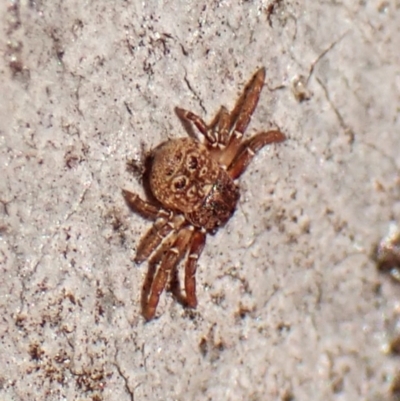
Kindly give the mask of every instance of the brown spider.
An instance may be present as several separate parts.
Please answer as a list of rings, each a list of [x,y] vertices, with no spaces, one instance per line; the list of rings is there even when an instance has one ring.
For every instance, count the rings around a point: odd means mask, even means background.
[[[235,181],[244,171],[256,153],[265,145],[285,141],[285,135],[277,130],[259,133],[244,141],[243,134],[247,127],[258,102],[265,78],[265,69],[261,68],[255,74],[240,97],[231,113],[223,106],[209,126],[192,112],[177,108],[177,115],[185,122],[194,124],[202,135],[200,139],[180,138],[163,142],[152,151],[149,158],[148,182],[153,201],[144,201],[136,194],[123,190],[124,197],[131,209],[145,218],[154,221],[153,226],[142,239],[137,250],[135,261],[139,264],[150,257],[149,270],[142,290],[142,308],[144,319],[149,320],[154,317],[160,296],[170,277],[171,289],[175,296],[183,305],[194,308],[197,306],[195,273],[198,259],[204,247],[207,233],[214,234],[218,228],[226,223],[233,214],[239,198],[239,189]],[[177,264],[187,254],[185,269],[185,296],[181,291],[178,279]]]

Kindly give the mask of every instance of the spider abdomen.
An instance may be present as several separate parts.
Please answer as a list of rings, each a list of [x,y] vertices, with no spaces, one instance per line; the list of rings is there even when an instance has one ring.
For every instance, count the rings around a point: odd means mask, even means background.
[[[203,228],[210,232],[227,222],[233,213],[239,196],[239,190],[227,173],[211,155],[205,146],[190,138],[181,138],[162,143],[153,151],[150,172],[150,186],[154,195],[163,206],[183,213],[189,222],[196,227]]]
[[[152,192],[159,202],[166,207],[185,213],[197,208],[202,203],[204,198],[208,193],[217,179],[220,167],[217,162],[211,158],[206,147],[198,142],[190,138],[181,138],[164,142],[153,151],[152,155],[149,178]]]

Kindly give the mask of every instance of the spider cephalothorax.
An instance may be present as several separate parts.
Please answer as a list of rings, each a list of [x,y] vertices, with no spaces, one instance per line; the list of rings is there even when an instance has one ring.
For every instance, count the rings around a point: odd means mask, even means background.
[[[284,134],[277,130],[259,133],[243,141],[243,134],[256,107],[265,77],[265,68],[256,71],[231,113],[223,106],[211,124],[207,125],[202,119],[191,112],[177,108],[178,115],[183,119],[194,124],[202,135],[202,139],[182,138],[164,142],[151,151],[149,171],[147,175],[149,187],[158,204],[142,200],[134,193],[124,190],[124,197],[133,210],[146,218],[154,221],[153,227],[142,239],[138,247],[135,260],[140,263],[150,257],[150,266],[142,293],[142,307],[144,316],[148,321],[154,317],[159,298],[169,279],[174,283],[171,289],[180,302],[190,307],[196,307],[195,276],[197,261],[203,249],[207,233],[213,233],[228,221],[235,209],[239,196],[239,189],[234,181],[242,174],[256,153],[265,145],[286,140]],[[185,295],[182,294],[177,277],[177,264],[187,254],[185,270]]]

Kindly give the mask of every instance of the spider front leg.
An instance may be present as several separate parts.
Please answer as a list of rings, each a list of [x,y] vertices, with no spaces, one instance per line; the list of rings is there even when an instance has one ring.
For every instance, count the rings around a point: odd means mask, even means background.
[[[148,259],[155,249],[157,249],[165,237],[166,237],[175,229],[167,220],[161,219],[156,221],[150,229],[141,240],[137,248],[135,259],[134,258],[135,262],[139,264]]]
[[[198,116],[190,111],[181,108],[175,107],[176,112],[180,118],[186,121],[194,124],[200,132],[210,143],[214,143],[215,139],[209,129],[207,125],[202,118]]]
[[[172,269],[177,265],[184,254],[187,247],[192,236],[193,231],[193,227],[190,226],[183,229],[177,233],[176,238],[172,245],[172,247],[168,249],[162,257],[159,267],[151,283],[150,282],[142,297],[142,303],[143,315],[147,321],[152,319],[154,317],[161,293],[163,292]]]
[[[228,168],[227,171],[231,178],[234,179],[238,178],[245,170],[257,152],[265,146],[272,143],[276,143],[283,142],[286,138],[282,132],[275,130],[276,131],[263,132],[256,135],[245,142],[244,142]]]
[[[147,219],[154,220],[159,217],[169,217],[167,212],[148,202],[141,199],[138,195],[127,190],[122,190],[123,195],[125,200],[131,209],[135,212],[139,214],[143,217]]]
[[[254,75],[249,83],[247,84],[243,93],[237,102],[234,108],[231,113],[231,130],[239,135],[243,135],[251,119],[251,117],[258,103],[259,97],[265,81],[265,68],[260,68]]]
[[[152,253],[171,232],[179,230],[182,225],[185,221],[184,217],[181,215],[176,215],[173,219],[169,219],[161,218],[157,219],[153,225],[150,229],[141,240],[137,249],[135,260],[136,263],[140,263],[147,259]]]
[[[229,130],[230,118],[228,110],[222,106],[213,121],[209,126],[205,123],[203,119],[195,114],[189,111],[180,108],[176,108],[176,111],[179,117],[184,120],[194,124],[200,132],[206,139],[208,143],[212,148],[221,145],[226,145],[228,141],[229,137]]]
[[[188,307],[194,308],[197,306],[196,287],[196,272],[198,260],[204,248],[205,244],[206,234],[201,231],[196,231],[192,238],[190,247],[188,257],[185,268],[185,281],[186,303]]]
[[[148,270],[143,284],[141,297],[142,313],[146,309],[152,285],[153,284],[157,268],[165,255],[172,245],[176,240],[178,234],[177,232],[173,232],[168,239],[161,244],[149,260],[148,266]]]
[[[260,68],[254,75],[250,81],[246,86],[230,115],[230,124],[229,128],[230,138],[229,142],[220,159],[221,163],[227,166],[231,163],[241,145],[243,135],[251,119],[251,117],[258,103],[261,91],[265,81],[265,68]]]
[[[123,194],[126,201],[133,211],[148,219],[155,221],[151,228],[141,240],[136,251],[135,262],[140,263],[147,259],[156,248],[158,247],[165,237],[169,235],[172,231],[178,229],[185,219],[181,216],[176,216],[174,221],[172,221],[173,214],[161,209],[154,205],[141,199],[138,195],[127,190],[123,190]]]
[[[210,125],[210,129],[213,133],[213,135],[216,139],[216,144],[219,148],[223,148],[227,144],[229,139],[229,135],[230,115],[226,107],[222,106],[214,119]]]
[[[171,279],[171,291],[176,298],[182,305],[193,308],[197,307],[196,286],[196,272],[198,260],[205,246],[206,235],[204,231],[195,230],[191,239],[187,259],[186,259],[184,280],[185,284],[185,295],[182,293],[178,275],[178,268],[174,269],[172,278]]]

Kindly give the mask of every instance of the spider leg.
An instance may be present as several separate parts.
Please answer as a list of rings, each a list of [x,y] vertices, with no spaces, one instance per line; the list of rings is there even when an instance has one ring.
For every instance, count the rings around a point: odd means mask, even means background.
[[[188,256],[185,267],[185,281],[186,303],[187,306],[194,308],[197,306],[196,289],[196,278],[195,276],[197,267],[197,263],[205,245],[206,236],[205,232],[199,231],[195,231],[192,237]]]
[[[135,258],[135,262],[140,264],[149,257],[152,253],[170,233],[177,230],[181,227],[185,220],[183,216],[179,215],[173,220],[164,218],[160,218],[155,221],[153,225],[150,229],[141,240],[138,246]]]
[[[166,285],[168,278],[170,275],[171,271],[177,264],[184,254],[187,247],[192,236],[193,231],[193,227],[189,226],[184,228],[177,233],[176,238],[172,245],[172,247],[168,249],[162,257],[158,271],[155,273],[154,278],[148,290],[148,298],[146,295],[142,297],[142,303],[143,315],[147,321],[153,319],[160,296]]]
[[[157,267],[168,249],[170,248],[175,241],[178,233],[175,232],[169,236],[168,240],[163,242],[162,244],[153,255],[149,261],[148,271],[147,272],[146,277],[144,281],[142,289],[141,300],[142,310],[144,310],[147,304],[148,299],[151,291],[151,287],[157,270]]]
[[[235,135],[233,136],[242,136],[248,125],[251,119],[251,117],[257,105],[261,91],[263,87],[265,79],[265,68],[260,68],[254,75],[245,88],[244,92],[240,97],[231,113],[231,130]]]
[[[147,259],[150,255],[159,245],[168,234],[175,229],[174,222],[171,221],[173,214],[161,209],[154,205],[141,199],[138,195],[127,190],[123,190],[123,195],[126,201],[132,210],[145,218],[155,221],[152,227],[141,240],[138,247],[135,258],[135,263],[140,263]]]
[[[276,131],[263,132],[259,133],[245,142],[244,142],[228,168],[227,171],[229,175],[232,179],[236,179],[242,174],[258,151],[268,144],[281,142],[286,139],[285,135],[279,131],[275,130]]]
[[[226,107],[222,106],[219,111],[215,119],[210,127],[214,132],[214,137],[215,135],[217,145],[221,148],[224,148],[227,143],[228,143],[229,137],[230,115]]]
[[[230,116],[228,111],[223,105],[209,126],[198,116],[191,112],[180,108],[176,108],[176,111],[179,117],[185,120],[194,124],[198,129],[202,135],[206,138],[207,142],[211,149],[225,146],[228,142],[229,138],[229,134]]]
[[[211,144],[216,142],[216,138],[213,136],[213,132],[209,128],[203,119],[190,111],[180,108],[176,107],[176,112],[180,118],[189,122],[193,123],[204,137],[205,137],[210,144]]]
[[[137,248],[135,259],[134,258],[135,262],[139,264],[146,260],[160,244],[164,238],[168,236],[174,229],[169,223],[169,222],[163,219],[161,219],[156,221],[150,229],[141,240]]]
[[[199,230],[195,230],[190,240],[188,255],[186,259],[184,280],[185,282],[185,295],[182,293],[177,266],[173,269],[171,277],[171,291],[175,297],[182,305],[193,308],[197,307],[196,288],[196,280],[195,276],[197,267],[197,262],[204,247],[206,238],[205,232]]]
[[[143,217],[150,220],[155,220],[160,217],[169,217],[168,212],[148,202],[141,199],[138,195],[127,190],[122,189],[122,192],[126,202],[133,211],[139,214]]]
[[[175,265],[171,272],[170,283],[170,290],[171,292],[178,302],[185,306],[187,305],[186,300],[183,294],[182,293],[179,277],[178,265]]]
[[[230,115],[230,127],[229,125],[230,140],[225,150],[221,156],[220,161],[222,164],[228,166],[232,161],[239,147],[240,147],[243,135],[251,119],[251,117],[258,103],[259,97],[265,81],[265,68],[260,68],[255,74],[245,88],[245,89],[240,97]]]

